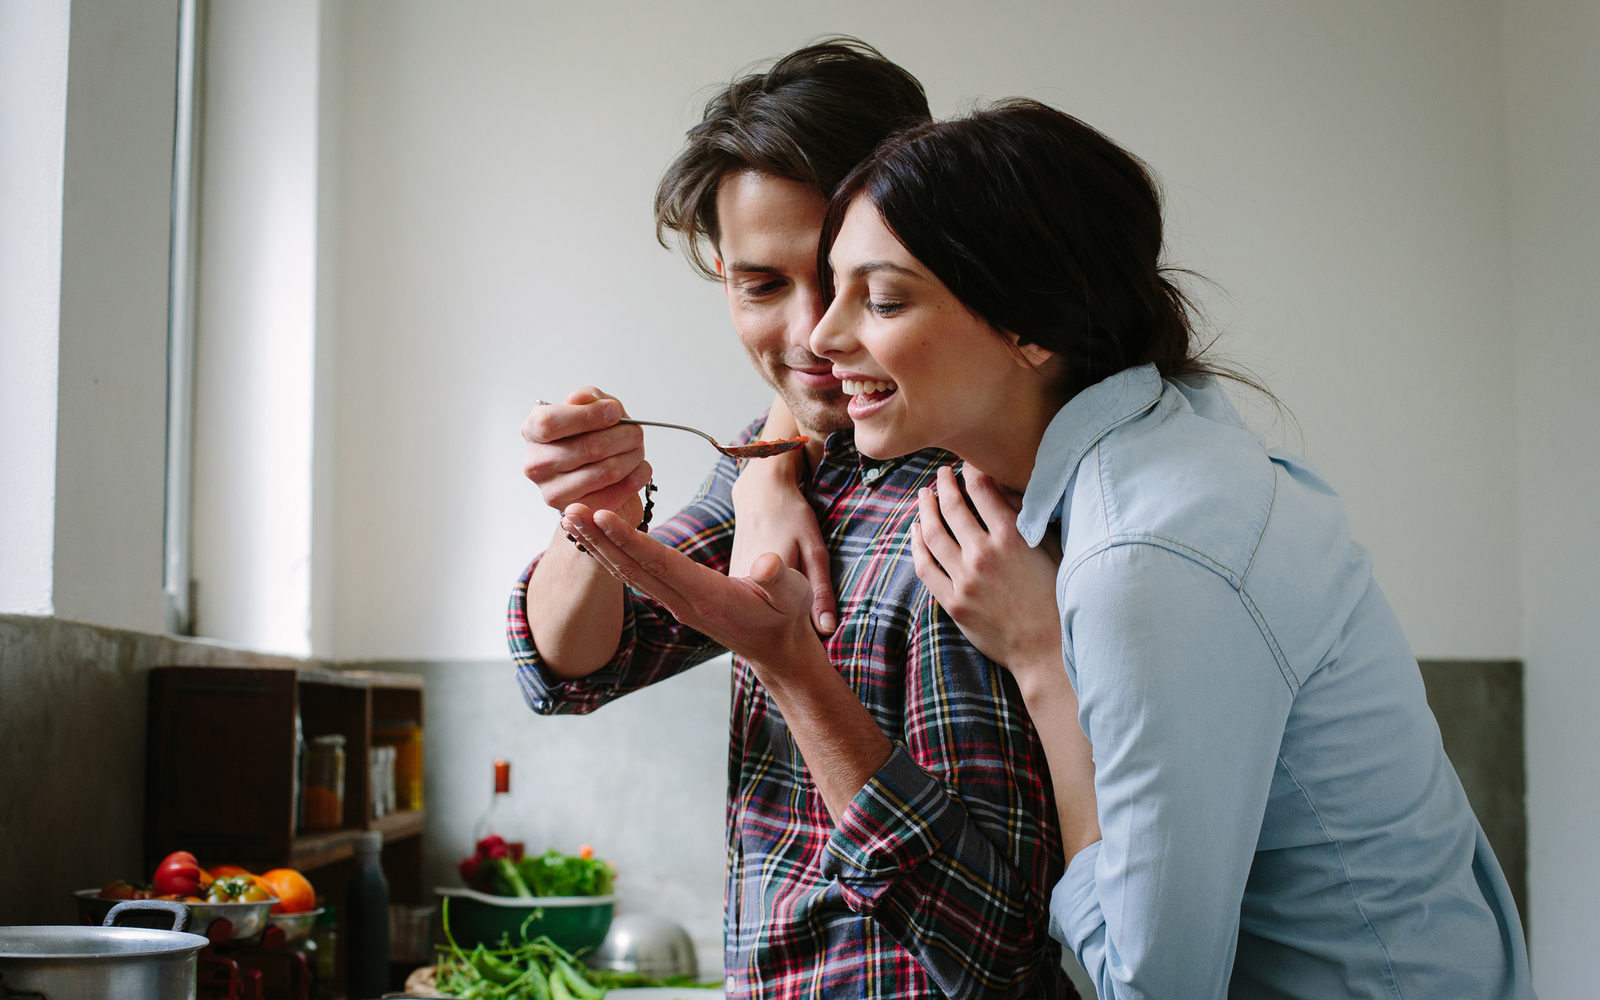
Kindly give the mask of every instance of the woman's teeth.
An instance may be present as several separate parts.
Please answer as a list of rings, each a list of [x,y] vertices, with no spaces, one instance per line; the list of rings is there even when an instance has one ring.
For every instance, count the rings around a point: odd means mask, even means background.
[[[844,393],[851,396],[865,394],[893,392],[897,387],[893,382],[883,381],[866,381],[846,379],[841,381],[841,386]]]

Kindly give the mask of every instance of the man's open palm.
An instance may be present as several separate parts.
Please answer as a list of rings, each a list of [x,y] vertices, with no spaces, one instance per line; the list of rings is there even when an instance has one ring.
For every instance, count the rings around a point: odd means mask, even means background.
[[[752,564],[750,577],[728,577],[634,529],[610,510],[594,511],[575,503],[564,510],[562,524],[613,576],[664,605],[677,620],[752,661],[777,665],[807,644],[821,644],[809,624],[813,590],[806,578],[773,553],[761,554]]]

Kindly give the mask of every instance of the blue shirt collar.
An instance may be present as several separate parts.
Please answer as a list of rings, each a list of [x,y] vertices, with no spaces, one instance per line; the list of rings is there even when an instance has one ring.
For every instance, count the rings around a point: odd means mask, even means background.
[[[1164,383],[1154,364],[1124,370],[1080,392],[1065,404],[1049,424],[1042,438],[1017,522],[1018,529],[1029,546],[1036,546],[1057,514],[1067,486],[1086,452],[1115,427],[1149,409],[1162,395]]]

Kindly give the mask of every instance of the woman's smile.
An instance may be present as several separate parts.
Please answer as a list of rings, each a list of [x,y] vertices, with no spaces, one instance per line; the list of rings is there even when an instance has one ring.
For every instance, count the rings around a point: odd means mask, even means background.
[[[840,378],[843,391],[848,398],[848,410],[852,421],[860,422],[868,419],[886,405],[899,389],[892,380],[878,379],[867,379],[836,373],[836,377]]]

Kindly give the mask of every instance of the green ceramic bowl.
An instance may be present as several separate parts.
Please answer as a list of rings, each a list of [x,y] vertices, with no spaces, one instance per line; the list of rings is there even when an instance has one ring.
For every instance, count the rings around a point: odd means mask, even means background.
[[[515,943],[520,942],[523,923],[533,917],[527,925],[528,939],[546,936],[563,948],[575,953],[594,949],[605,939],[613,917],[615,896],[578,896],[510,897],[491,895],[467,888],[440,888],[434,889],[443,904],[447,899],[450,931],[457,945],[469,950],[479,943],[496,948],[504,937]]]

